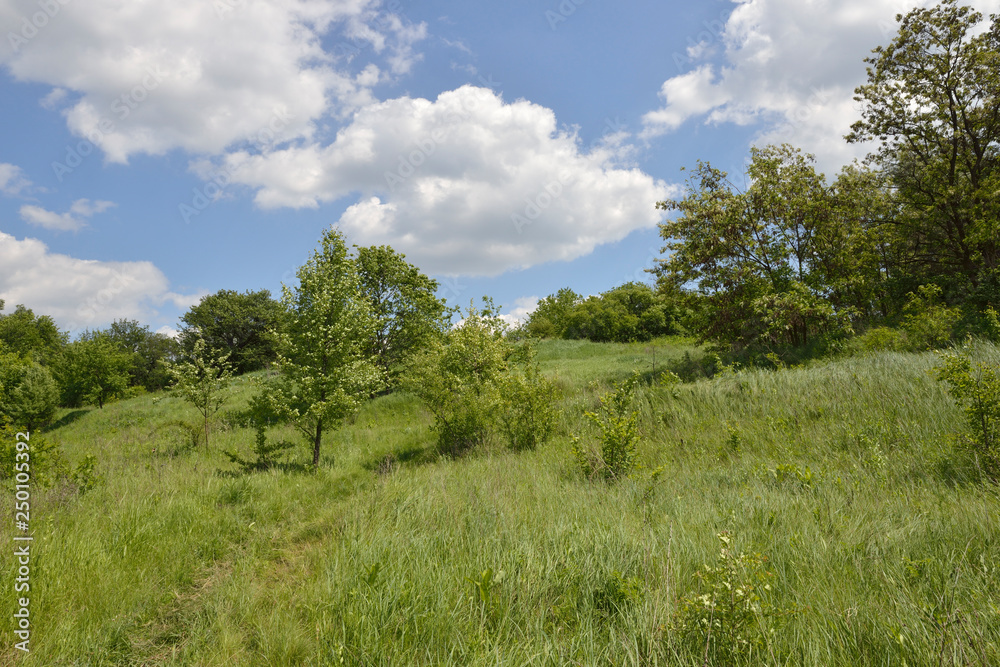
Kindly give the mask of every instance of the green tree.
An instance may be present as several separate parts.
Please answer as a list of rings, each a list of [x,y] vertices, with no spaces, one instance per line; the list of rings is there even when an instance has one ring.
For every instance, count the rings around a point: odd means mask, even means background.
[[[0,314],[0,340],[8,350],[24,355],[30,356],[36,361],[45,365],[51,365],[55,361],[68,338],[67,334],[61,331],[50,316],[35,316],[33,311],[19,304],[14,312],[6,315]],[[3,310],[4,302],[0,299],[0,311]]]
[[[846,256],[867,239],[867,225],[875,229],[881,222],[881,210],[874,210],[874,217],[844,221],[841,215],[851,213],[844,193],[868,195],[866,188],[878,187],[877,181],[847,170],[838,181],[840,190],[829,187],[812,166],[813,158],[788,145],[753,148],[747,174],[750,186],[742,192],[730,183],[726,173],[700,161],[690,181],[686,198],[658,203],[657,208],[680,211],[680,216],[661,225],[660,232],[670,256],[660,261],[655,271],[673,289],[695,288],[699,301],[693,321],[702,338],[739,349],[750,347],[805,345],[816,335],[838,335],[850,331],[851,319],[860,312],[852,299],[871,299],[884,275],[878,267],[860,267]],[[843,228],[866,232],[845,245]],[[874,261],[876,253],[858,256]],[[857,285],[866,276],[873,284]]]
[[[217,357],[228,353],[235,373],[240,374],[264,368],[266,364],[276,359],[276,346],[271,332],[280,328],[284,311],[279,303],[272,299],[269,290],[241,293],[230,290],[221,290],[216,293],[202,298],[198,305],[194,306],[181,318],[180,343],[184,353],[190,355],[198,338],[204,339],[211,353]]]
[[[46,426],[51,422],[55,415],[59,397],[59,388],[50,371],[37,363],[31,363],[25,367],[19,380],[9,393],[9,407],[7,412],[13,423],[20,425],[30,431]]]
[[[356,263],[359,281],[360,295],[367,301],[375,321],[374,333],[369,343],[369,351],[385,376],[389,387],[395,386],[407,359],[417,350],[429,341],[442,335],[451,312],[435,294],[439,284],[421,273],[418,268],[406,262],[405,257],[388,246],[357,247]]]
[[[899,32],[887,46],[879,46],[868,59],[868,82],[855,90],[862,114],[847,137],[848,142],[878,141],[880,147],[868,158],[885,168],[904,207],[896,223],[895,236],[906,247],[909,270],[920,281],[942,284],[949,299],[973,297],[981,309],[1000,296],[1000,198],[996,196],[1000,183],[1000,20],[995,14],[986,30],[977,29],[983,15],[952,0],[945,0],[932,8],[918,8],[897,17]]]
[[[297,427],[312,447],[314,468],[319,466],[322,437],[325,430],[337,426],[357,411],[363,401],[382,385],[382,375],[368,352],[376,324],[367,299],[360,298],[360,284],[355,263],[349,256],[342,234],[334,228],[323,235],[319,248],[297,272],[298,286],[283,286],[282,304],[290,316],[284,331],[279,334],[278,378],[269,388],[279,413]]]
[[[540,338],[562,338],[566,336],[570,322],[570,318],[575,308],[582,300],[581,296],[569,288],[562,288],[557,292],[540,300],[525,324],[525,329],[528,334]]]
[[[204,340],[199,338],[194,341],[192,353],[189,358],[170,367],[170,373],[175,382],[174,389],[187,401],[193,404],[203,417],[203,426],[207,450],[209,440],[209,419],[221,409],[225,401],[225,392],[232,379],[232,375],[228,361],[228,354],[217,355],[209,348]]]
[[[163,390],[172,380],[167,370],[169,364],[177,360],[180,350],[178,342],[171,337],[150,331],[149,326],[141,325],[137,320],[122,319],[114,321],[104,333],[124,351],[131,356],[132,361],[129,373],[131,386],[140,386],[149,391]]]
[[[132,360],[129,354],[121,350],[117,344],[104,334],[99,333],[93,334],[88,332],[66,347],[57,368],[57,375],[62,391],[62,403],[72,408],[86,402],[95,403],[101,408],[109,401],[121,395],[128,387],[130,369]]]

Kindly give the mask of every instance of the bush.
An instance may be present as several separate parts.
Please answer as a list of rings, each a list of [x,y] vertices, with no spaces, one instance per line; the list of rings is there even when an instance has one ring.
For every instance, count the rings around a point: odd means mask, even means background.
[[[295,446],[294,443],[286,441],[268,442],[266,432],[269,427],[282,421],[280,415],[270,399],[270,395],[266,391],[252,397],[247,410],[240,415],[255,430],[255,442],[252,458],[244,458],[236,451],[227,449],[223,452],[229,460],[239,466],[243,472],[264,471],[279,463],[279,455]]]
[[[516,343],[508,334],[507,326],[487,299],[486,306],[481,312],[471,306],[462,324],[449,331],[442,341],[433,343],[413,360],[404,384],[422,399],[434,415],[439,447],[442,451],[457,454],[485,443],[498,429],[512,449],[530,449],[550,438],[556,425],[552,404],[556,390],[541,374],[532,361],[532,350],[527,342]]]
[[[989,475],[994,478],[1000,477],[1000,380],[996,368],[983,362],[973,363],[967,351],[941,354],[942,364],[934,369],[935,377],[949,385],[949,393],[962,409],[968,426],[967,441],[985,465]]]
[[[947,307],[943,301],[941,288],[933,283],[918,288],[917,292],[908,294],[908,301],[903,310],[904,316],[903,325],[910,348],[916,350],[937,349],[945,346],[951,341],[955,328],[961,318],[961,310],[956,307]]]
[[[584,416],[600,431],[600,450],[581,444],[581,438],[574,436],[573,453],[585,475],[590,478],[599,476],[609,481],[614,481],[629,474],[635,466],[637,455],[636,447],[638,440],[638,413],[631,409],[635,389],[638,382],[638,376],[634,375],[616,385],[613,392],[600,398],[601,407],[597,413],[586,411]]]

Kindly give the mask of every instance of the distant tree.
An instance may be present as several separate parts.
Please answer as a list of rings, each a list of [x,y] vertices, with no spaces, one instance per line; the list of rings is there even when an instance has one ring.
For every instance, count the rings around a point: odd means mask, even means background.
[[[1000,173],[1000,16],[994,14],[985,30],[978,28],[983,15],[952,0],[945,0],[931,8],[917,8],[897,17],[899,32],[887,46],[879,46],[868,60],[868,82],[855,89],[855,100],[860,103],[861,119],[853,125],[848,142],[878,141],[878,148],[869,158],[884,167],[904,208],[893,226],[895,239],[906,248],[907,271],[918,278],[913,286],[931,281],[946,287],[946,299],[975,298],[980,310],[1000,299]]]
[[[149,326],[141,325],[137,320],[121,319],[113,322],[104,333],[124,351],[131,355],[132,362],[129,372],[131,386],[141,386],[150,392],[165,388],[171,380],[166,366],[178,358],[180,350],[178,342],[171,337],[150,331]]]
[[[276,364],[281,374],[268,388],[277,412],[296,426],[312,447],[314,468],[319,466],[322,438],[325,430],[336,427],[358,410],[362,402],[382,385],[382,374],[369,352],[376,325],[368,300],[362,297],[356,264],[349,256],[343,237],[339,231],[331,228],[324,234],[318,250],[297,272],[298,286],[283,288],[282,304],[289,314],[286,326],[278,336],[279,350]]]
[[[60,330],[50,316],[35,316],[32,310],[18,304],[14,312],[6,315],[0,314],[0,341],[10,350],[19,354],[30,356],[37,362],[51,366],[68,340],[68,335]],[[4,304],[0,300],[0,311]]]
[[[357,247],[356,263],[359,282],[360,295],[367,301],[375,321],[374,333],[370,340],[369,351],[382,371],[390,387],[395,385],[405,362],[413,353],[432,339],[441,336],[446,328],[450,311],[442,300],[435,295],[439,283],[421,273],[418,268],[406,262],[405,257],[388,246]]]
[[[574,309],[582,300],[581,296],[569,288],[562,288],[557,292],[540,300],[535,309],[529,316],[524,326],[526,332],[530,335],[541,338],[561,338],[565,336],[569,325],[569,319]]]
[[[179,335],[181,346],[185,354],[191,354],[196,340],[202,338],[214,356],[228,354],[235,373],[240,374],[260,369],[276,359],[275,343],[270,332],[280,327],[283,313],[280,303],[272,299],[269,290],[241,293],[229,290],[221,290],[216,293],[205,297],[182,317]]]
[[[192,352],[188,359],[172,365],[169,371],[175,382],[174,389],[180,396],[193,405],[203,417],[203,425],[206,449],[209,443],[209,419],[219,411],[225,400],[225,392],[232,378],[227,354],[216,356],[203,339],[195,340]]]
[[[107,336],[99,333],[95,334],[87,332],[81,339],[70,344],[65,348],[57,369],[57,375],[62,391],[62,403],[69,407],[78,406],[86,402],[95,403],[101,408],[109,401],[124,393],[129,383],[129,371],[133,359]]]

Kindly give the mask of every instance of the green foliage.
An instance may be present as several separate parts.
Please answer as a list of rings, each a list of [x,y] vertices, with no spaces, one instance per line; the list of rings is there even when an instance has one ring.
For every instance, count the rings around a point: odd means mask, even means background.
[[[481,311],[471,305],[461,323],[414,358],[406,377],[406,386],[422,399],[434,416],[439,448],[443,451],[456,455],[485,442],[498,430],[509,448],[517,450],[532,449],[548,440],[554,433],[557,415],[553,405],[558,393],[554,385],[541,375],[529,343],[516,343],[508,335],[508,327],[490,301],[484,298],[485,306]]]
[[[241,293],[230,290],[220,290],[214,294],[204,297],[181,318],[180,343],[186,356],[193,354],[195,342],[200,338],[204,339],[211,354],[216,358],[228,353],[235,375],[261,369],[276,359],[276,344],[271,332],[280,328],[284,314],[281,304],[272,299],[269,290]]]
[[[902,208],[892,229],[896,251],[908,274],[921,283],[936,282],[950,295],[981,302],[995,293],[1000,262],[1000,201],[995,194],[1000,183],[1000,116],[997,112],[997,100],[1000,96],[1000,16],[993,15],[986,30],[979,25],[984,17],[969,6],[959,6],[956,0],[944,0],[933,7],[914,9],[898,17],[899,31],[888,45],[876,48],[868,59],[868,82],[854,90],[861,116],[846,139],[851,142],[878,141],[878,147],[871,159],[881,164],[891,179]]]
[[[0,314],[0,344],[9,351],[32,359],[44,365],[50,365],[54,363],[68,338],[67,333],[60,331],[50,316],[35,316],[32,310],[18,304],[14,312],[6,315]],[[0,311],[4,303],[0,300]]]
[[[194,341],[192,352],[188,360],[177,363],[170,367],[169,371],[175,382],[173,390],[197,409],[202,416],[206,449],[209,442],[209,419],[220,410],[226,399],[225,392],[233,378],[228,361],[228,353],[218,356],[208,348],[206,342],[200,338]]]
[[[942,364],[934,369],[936,379],[948,383],[950,395],[960,406],[965,416],[968,429],[968,439],[975,453],[980,457],[990,475],[994,477],[1000,476],[1000,375],[996,367],[985,362],[973,363],[967,351],[941,354]]]
[[[10,373],[4,373],[8,378],[0,385],[1,411],[7,415],[15,424],[29,431],[33,431],[49,424],[55,415],[59,397],[59,389],[52,375],[48,369],[36,363],[31,363],[21,367],[18,378],[10,383]]]
[[[728,533],[724,532],[717,535],[720,545],[717,566],[706,565],[695,574],[698,584],[698,589],[680,597],[673,621],[673,630],[697,650],[703,647],[706,664],[759,664],[774,656],[770,646],[776,622],[783,614],[771,601],[773,573],[766,569],[766,559],[758,553],[735,553],[731,546],[732,539]]]
[[[611,617],[623,614],[642,603],[643,597],[642,585],[639,579],[635,577],[626,577],[617,571],[612,571],[592,593],[592,601],[594,609],[604,617]]]
[[[97,457],[89,453],[77,466],[71,475],[71,479],[73,483],[77,488],[79,494],[83,495],[97,487],[101,483],[102,479],[100,475],[97,471]]]
[[[69,475],[69,466],[63,453],[55,442],[37,433],[30,433],[14,427],[5,417],[0,416],[0,479],[7,480],[14,478],[18,452],[28,452],[30,482],[42,488],[51,487]]]
[[[584,413],[585,418],[600,432],[600,449],[596,450],[584,444],[579,436],[574,436],[573,454],[585,475],[590,478],[599,476],[609,481],[615,481],[628,475],[635,466],[637,458],[638,428],[638,412],[631,409],[638,380],[638,376],[634,375],[623,381],[615,384],[615,391],[600,398],[600,408],[597,413],[588,411]]]
[[[66,346],[57,369],[57,377],[62,390],[62,404],[71,407],[75,407],[87,402],[103,408],[105,403],[122,395],[127,389],[129,382],[129,370],[132,365],[132,358],[104,333],[86,333],[79,340]]]
[[[917,293],[909,293],[907,303],[903,310],[904,317],[902,326],[907,335],[907,339],[910,349],[919,350],[934,349],[946,346],[952,339],[955,328],[961,318],[961,310],[957,307],[947,307],[943,302],[941,288],[933,283],[919,287]]]
[[[129,382],[131,387],[141,387],[148,391],[158,391],[166,388],[172,382],[167,368],[169,363],[176,361],[180,352],[180,347],[177,341],[166,335],[151,332],[148,326],[142,325],[137,320],[121,319],[113,322],[102,334],[115,343],[132,358],[129,373]]]
[[[694,327],[703,339],[736,349],[804,346],[816,337],[841,337],[852,332],[853,320],[869,317],[885,306],[879,302],[884,280],[881,224],[890,208],[878,178],[856,167],[848,167],[831,187],[812,166],[813,158],[787,145],[753,149],[747,176],[750,187],[741,192],[730,183],[726,173],[701,162],[691,177],[686,198],[657,203],[659,209],[680,211],[680,216],[661,225],[660,233],[670,254],[656,269],[661,281],[680,293],[693,282],[697,291],[688,297]]]
[[[982,321],[982,328],[986,338],[994,343],[1000,343],[1000,316],[995,309],[989,307],[983,312]]]
[[[277,338],[279,345],[277,365],[281,376],[268,386],[273,394],[275,409],[298,429],[312,448],[314,468],[319,467],[322,436],[325,428],[335,427],[357,412],[362,402],[383,385],[382,374],[370,356],[368,346],[374,335],[375,321],[368,301],[360,296],[360,284],[355,263],[349,258],[343,235],[332,227],[325,233],[312,257],[297,271],[298,285],[293,287],[283,286],[282,306],[289,315],[287,324]]]
[[[852,346],[859,351],[866,353],[886,351],[901,351],[909,349],[908,340],[905,333],[897,329],[882,326],[869,329],[852,341]]]
[[[439,284],[421,273],[417,267],[406,262],[405,257],[388,246],[358,247],[356,259],[360,296],[367,301],[374,319],[374,332],[369,342],[369,350],[383,374],[389,387],[396,385],[407,361],[414,353],[429,342],[442,336],[451,312],[435,294]]]
[[[501,402],[500,386],[508,371],[511,357],[518,352],[516,346],[505,338],[507,326],[492,303],[485,299],[485,308],[481,311],[470,305],[461,324],[449,331],[443,340],[434,342],[414,358],[406,378],[406,386],[422,399],[434,416],[439,446],[442,451],[457,454],[485,442],[493,431]]]
[[[629,282],[598,295],[584,299],[568,288],[542,299],[523,327],[527,333],[537,337],[558,337],[570,339],[585,339],[601,342],[622,342],[647,341],[655,337],[679,333],[681,329],[679,307],[667,294],[642,283]]]
[[[509,448],[515,450],[531,450],[548,441],[555,433],[558,414],[555,405],[560,395],[556,386],[541,375],[539,367],[529,359],[522,368],[512,367],[508,373],[499,379],[500,399],[500,406],[498,414],[499,429]]]

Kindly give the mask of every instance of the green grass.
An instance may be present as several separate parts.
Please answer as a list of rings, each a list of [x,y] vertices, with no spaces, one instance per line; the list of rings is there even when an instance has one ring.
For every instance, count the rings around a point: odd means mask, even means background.
[[[692,368],[700,353],[687,341],[662,340],[651,346],[558,341],[542,343],[537,358],[563,391],[561,429],[555,440],[533,452],[511,453],[496,445],[455,460],[437,456],[428,415],[412,397],[394,394],[369,402],[352,423],[326,437],[319,473],[306,469],[307,448],[296,449],[291,464],[264,473],[238,475],[220,450],[252,447],[253,433],[232,417],[251,395],[247,378],[238,381],[206,448],[192,445],[177,421],[197,421],[197,412],[169,395],[149,395],[92,410],[67,412],[46,437],[58,442],[73,464],[94,453],[102,483],[82,496],[65,484],[32,495],[33,554],[31,566],[32,653],[17,657],[9,620],[3,626],[3,660],[23,665],[422,665],[704,665],[707,643],[710,664],[990,665],[1000,663],[1000,498],[969,455],[955,450],[950,436],[962,429],[961,414],[930,374],[935,355],[888,353],[778,371],[753,371],[684,383],[676,391],[650,383],[638,392],[643,470],[617,485],[588,482],[575,467],[569,436],[586,432],[582,411],[596,408],[600,395],[634,370],[651,377],[666,366]],[[720,562],[719,534],[726,531],[734,553],[760,554],[766,583],[741,640],[680,630],[698,620],[690,602],[703,592],[697,572]],[[726,583],[745,590],[755,573],[735,568]],[[5,582],[13,582],[15,564],[6,546],[2,562]],[[13,614],[13,587],[4,584],[4,617]],[[977,354],[1000,364],[1000,349],[983,346]],[[2,497],[4,516],[13,516],[12,493]],[[720,607],[712,622],[735,618]],[[7,521],[0,540],[12,544]],[[293,439],[291,429],[272,436]]]

